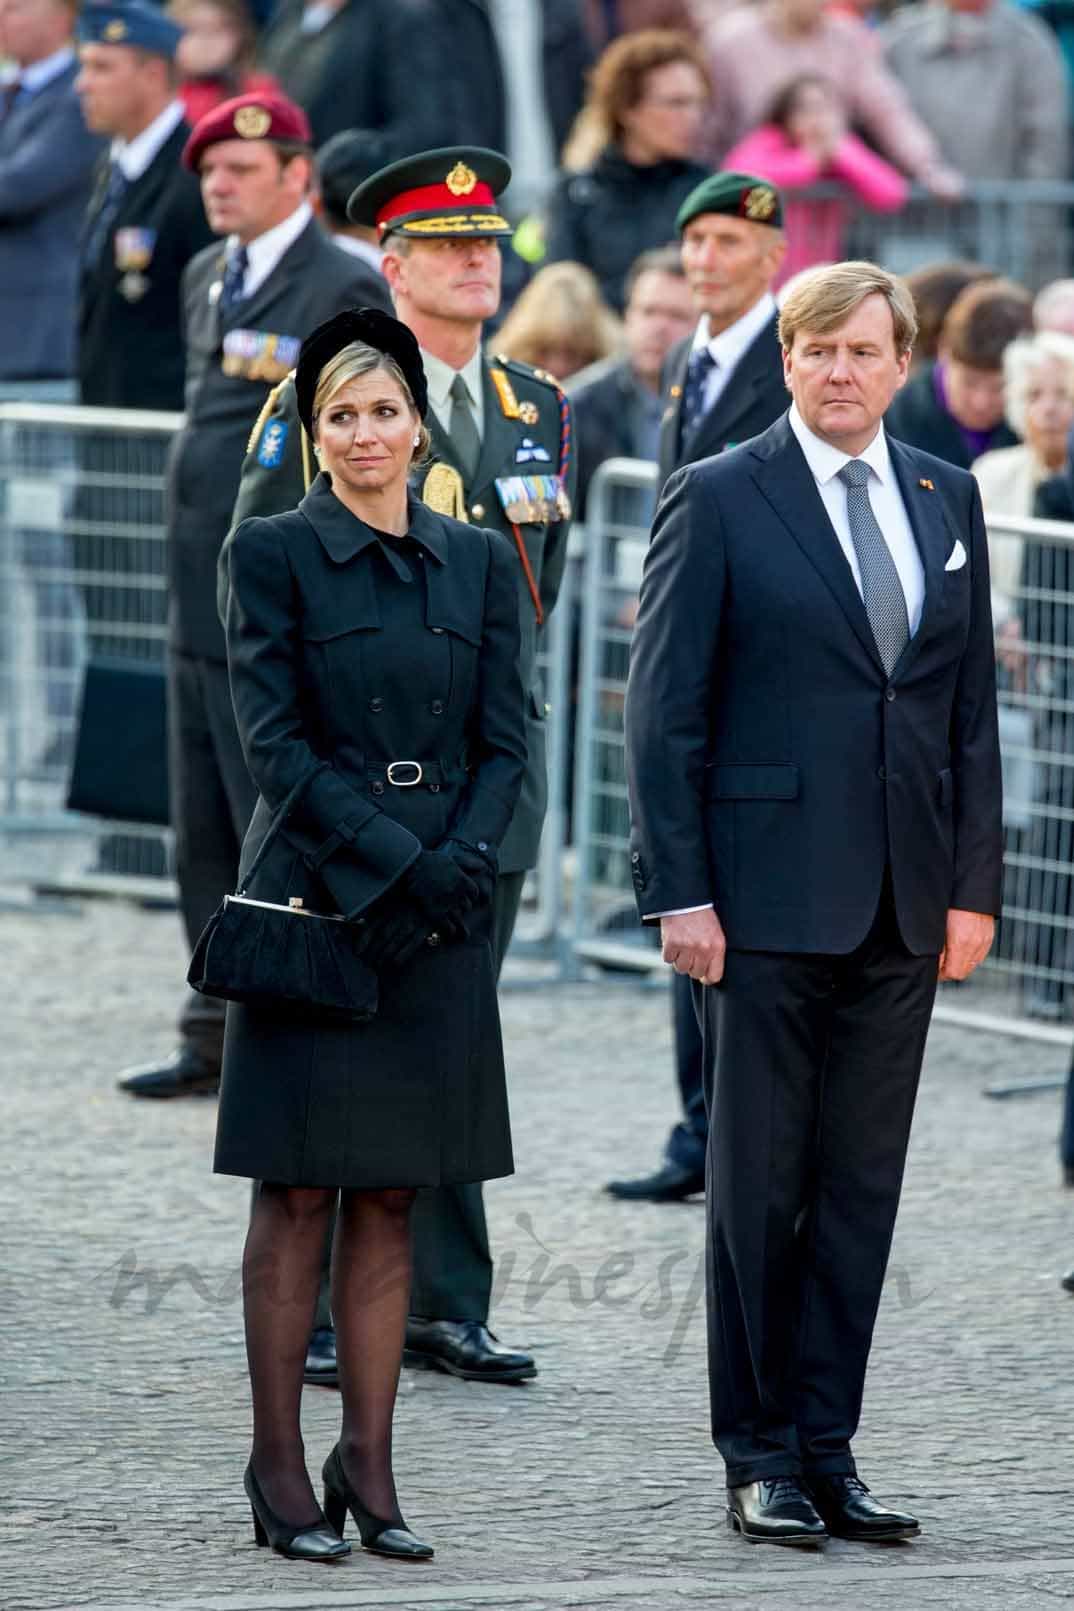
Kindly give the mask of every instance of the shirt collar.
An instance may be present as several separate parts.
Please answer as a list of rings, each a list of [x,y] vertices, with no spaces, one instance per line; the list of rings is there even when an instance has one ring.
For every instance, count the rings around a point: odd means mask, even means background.
[[[370,264],[374,269],[381,270],[384,252],[376,243],[342,233],[334,233],[331,238],[335,245],[349,254]]]
[[[75,60],[75,54],[72,46],[65,47],[6,76],[10,82],[17,77],[22,89],[28,93],[36,93],[67,69]]]
[[[170,103],[149,125],[130,141],[114,140],[111,147],[111,159],[117,162],[128,181],[134,182],[144,174],[166,142],[183,121],[185,114],[183,104],[177,100]]]
[[[708,314],[703,315],[695,331],[692,346],[694,352],[707,347],[719,369],[730,370],[776,315],[777,305],[771,293],[767,292],[744,315],[717,335],[710,338]]]
[[[308,201],[303,201],[296,210],[279,223],[247,243],[247,277],[261,284],[276,266],[285,253],[300,236],[312,218],[312,209]],[[237,236],[229,236],[226,244],[228,255],[237,249],[239,244]]]
[[[471,402],[475,407],[481,401],[482,373],[482,352],[479,344],[470,360],[458,371],[424,349],[420,351],[426,375],[429,397],[438,415],[444,416],[449,412],[451,404],[450,390],[457,372],[462,374],[470,394]]]
[[[801,448],[809,468],[819,486],[824,486],[838,475],[842,468],[855,457],[868,466],[881,482],[889,481],[892,473],[891,460],[882,421],[873,440],[859,456],[851,455],[820,438],[806,424],[793,402],[788,417],[790,427]]]

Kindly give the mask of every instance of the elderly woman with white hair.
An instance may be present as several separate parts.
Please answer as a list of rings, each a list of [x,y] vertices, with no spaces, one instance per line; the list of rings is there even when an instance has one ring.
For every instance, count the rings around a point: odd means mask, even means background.
[[[1008,424],[1023,439],[1018,445],[988,451],[971,466],[980,486],[986,516],[1031,516],[1039,484],[1060,471],[1066,460],[1067,436],[1074,422],[1074,338],[1048,331],[1013,340],[1004,353],[1005,414]],[[988,539],[993,589],[1008,602],[1020,586],[1023,557],[1023,539],[1008,534]]]

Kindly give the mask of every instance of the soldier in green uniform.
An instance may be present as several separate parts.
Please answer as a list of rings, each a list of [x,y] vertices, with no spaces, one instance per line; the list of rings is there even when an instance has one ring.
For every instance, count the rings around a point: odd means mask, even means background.
[[[397,315],[417,335],[428,380],[432,455],[418,475],[418,490],[430,508],[502,532],[517,552],[523,679],[527,700],[528,765],[522,796],[501,849],[495,908],[494,949],[499,966],[510,942],[526,872],[536,864],[547,795],[544,697],[534,665],[541,633],[556,600],[564,569],[575,472],[569,404],[551,375],[513,360],[483,355],[482,325],[500,306],[501,240],[512,232],[495,201],[510,179],[509,163],[496,152],[470,148],[447,148],[420,154],[385,167],[357,188],[348,206],[352,222],[376,230]],[[476,1381],[517,1381],[537,1374],[530,1355],[498,1344],[487,1326],[493,1271],[481,1186],[444,1187],[421,1193],[414,1214],[414,1270],[406,1356]],[[250,515],[271,515],[297,506],[318,467],[299,420],[292,377],[288,377],[271,395],[254,429],[245,460],[233,524]],[[324,1359],[324,1379],[331,1371],[331,1340],[320,1327],[310,1359]]]

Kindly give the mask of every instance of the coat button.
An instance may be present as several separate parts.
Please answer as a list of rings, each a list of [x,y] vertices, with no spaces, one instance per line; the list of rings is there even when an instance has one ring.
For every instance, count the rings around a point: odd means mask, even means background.
[[[437,783],[430,783],[428,786],[430,793],[436,793],[440,791],[440,785]]]
[[[885,698],[887,702],[892,702],[897,698],[896,691],[893,687],[888,687],[885,691]]]
[[[431,713],[435,716],[440,716],[444,713],[445,705],[442,700],[437,699],[432,702],[430,706]]]
[[[476,847],[480,852],[484,853],[488,852],[489,848],[488,843],[484,841],[478,841]]]
[[[635,864],[639,863],[641,859],[640,852],[636,851],[631,853],[631,862]]]
[[[445,628],[434,626],[430,629],[433,634],[438,635],[443,635]]]
[[[368,703],[369,710],[374,713],[380,713],[384,707],[384,702],[382,698],[378,696],[370,699]]]
[[[474,520],[482,520],[485,514],[485,507],[480,503],[475,503],[471,509],[471,515]]]
[[[385,785],[381,780],[375,780],[371,786],[371,792],[376,796],[384,795]]]
[[[880,781],[885,782],[887,779],[887,770],[885,766],[880,766],[877,772],[877,776]]]

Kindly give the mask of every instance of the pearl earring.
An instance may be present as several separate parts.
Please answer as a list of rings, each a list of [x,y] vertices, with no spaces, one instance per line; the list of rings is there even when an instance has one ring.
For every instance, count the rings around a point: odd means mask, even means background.
[[[415,435],[413,439],[412,445],[417,448],[420,444],[420,436]]]

